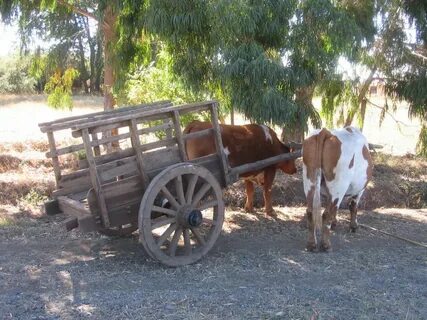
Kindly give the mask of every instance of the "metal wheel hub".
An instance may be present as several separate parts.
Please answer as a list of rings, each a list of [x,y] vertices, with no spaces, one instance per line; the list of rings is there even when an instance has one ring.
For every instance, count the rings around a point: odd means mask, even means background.
[[[199,227],[203,221],[203,216],[201,211],[193,207],[189,206],[184,206],[178,211],[177,218],[177,219],[180,225],[187,228],[194,227]]]

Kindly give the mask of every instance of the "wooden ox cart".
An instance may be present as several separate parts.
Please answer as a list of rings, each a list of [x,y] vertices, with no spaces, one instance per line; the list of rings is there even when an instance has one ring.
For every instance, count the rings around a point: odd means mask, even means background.
[[[98,231],[103,234],[117,236],[130,234],[138,229],[141,242],[150,256],[169,266],[176,266],[192,263],[198,260],[210,250],[220,234],[224,218],[224,204],[221,190],[237,180],[240,174],[285,160],[300,157],[300,152],[285,154],[230,169],[222,144],[218,119],[217,102],[213,101],[176,106],[165,101],[155,103],[66,118],[39,124],[41,131],[47,133],[50,147],[47,157],[52,159],[57,188],[53,193],[53,200],[45,204],[48,215],[61,211],[73,217],[65,223],[68,230],[78,227],[83,231]],[[185,140],[210,134],[214,135],[217,153],[188,161],[185,150]],[[180,117],[186,114],[203,112],[210,118],[214,128],[184,135],[180,125]],[[71,131],[73,139],[70,145],[58,147],[55,142],[55,134],[61,131]],[[65,158],[71,154],[83,156],[77,169],[67,171]],[[119,129],[116,135],[108,134],[114,129]]]

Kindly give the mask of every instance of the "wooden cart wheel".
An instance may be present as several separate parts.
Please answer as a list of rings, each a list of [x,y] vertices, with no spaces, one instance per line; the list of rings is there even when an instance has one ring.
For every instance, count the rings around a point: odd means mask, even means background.
[[[107,236],[116,237],[120,237],[127,236],[131,234],[138,229],[137,223],[130,223],[125,225],[112,227],[107,228],[103,226],[98,222],[98,226],[97,231],[102,234]],[[98,208],[96,195],[94,190],[95,189],[91,188],[88,193],[87,198],[89,207],[91,212],[97,219],[100,218],[100,213]]]
[[[224,205],[221,188],[218,182],[211,172],[203,167],[187,163],[181,163],[169,167],[156,176],[151,182],[145,192],[139,210],[139,228],[140,239],[148,254],[168,266],[178,266],[193,263],[203,257],[213,246],[221,231],[224,218]],[[168,206],[159,206],[159,197],[167,200]]]

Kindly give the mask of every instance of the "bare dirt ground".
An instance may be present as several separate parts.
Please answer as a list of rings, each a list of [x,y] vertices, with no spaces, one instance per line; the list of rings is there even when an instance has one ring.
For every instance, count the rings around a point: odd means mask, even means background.
[[[38,134],[37,123],[69,114],[53,112],[43,106],[43,100],[28,99],[22,106],[19,100],[0,104],[0,233],[0,319],[311,319],[427,319],[427,249],[360,226],[356,234],[348,231],[348,210],[340,210],[338,228],[332,236],[333,252],[326,254],[304,252],[306,234],[302,187],[300,173],[291,177],[279,174],[273,190],[277,219],[264,219],[262,207],[254,215],[240,211],[244,198],[243,184],[238,183],[229,188],[224,196],[227,203],[226,218],[222,233],[213,250],[197,264],[174,269],[165,267],[149,258],[138,242],[138,233],[126,238],[110,238],[94,233],[83,234],[76,230],[66,233],[62,225],[66,217],[62,215],[48,217],[42,214],[39,207],[54,188],[51,164],[44,156],[47,146],[45,138]],[[359,222],[427,245],[427,162],[409,155],[395,156],[376,154],[374,177],[361,205]],[[83,108],[86,99],[81,98],[81,105],[74,112],[82,112],[99,108],[100,98],[87,109]],[[10,103],[20,106],[17,110],[25,118],[10,124],[11,119],[18,119]],[[39,106],[46,114],[29,113],[34,105]],[[261,193],[259,189],[256,194],[257,207],[262,206]]]

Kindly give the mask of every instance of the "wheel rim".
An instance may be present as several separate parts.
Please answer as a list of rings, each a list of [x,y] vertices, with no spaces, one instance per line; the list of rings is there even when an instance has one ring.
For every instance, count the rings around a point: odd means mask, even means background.
[[[224,218],[224,206],[221,187],[214,176],[206,168],[189,164],[179,164],[167,168],[153,179],[144,194],[139,211],[139,219],[140,239],[150,256],[169,266],[178,266],[195,262],[205,255],[213,246],[221,231]],[[163,201],[159,201],[159,197],[164,197],[169,204],[169,208],[158,206]]]

